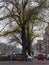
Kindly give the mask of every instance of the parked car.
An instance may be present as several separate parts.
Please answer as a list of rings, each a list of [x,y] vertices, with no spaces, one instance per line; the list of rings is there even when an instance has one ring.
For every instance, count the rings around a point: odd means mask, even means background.
[[[42,53],[44,57],[45,60],[47,56],[47,54],[46,53]]]
[[[32,60],[32,56],[28,55],[27,57],[27,61],[31,61]]]
[[[38,54],[34,54],[34,56],[33,54],[34,58],[37,58]]]
[[[6,55],[0,55],[0,61],[10,61],[10,56],[5,54]]]
[[[49,60],[49,54],[47,54],[46,59]]]
[[[34,51],[34,55],[33,53],[34,58],[38,58],[37,57],[39,53],[38,51]]]
[[[39,59],[37,60],[44,60],[44,57],[42,53],[38,54],[37,58]]]
[[[17,61],[21,61],[22,59],[22,54],[16,54],[16,59]]]

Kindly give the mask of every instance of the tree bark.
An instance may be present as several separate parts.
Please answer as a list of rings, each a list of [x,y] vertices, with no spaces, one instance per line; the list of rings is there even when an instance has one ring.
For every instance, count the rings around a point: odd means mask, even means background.
[[[26,54],[26,42],[27,44],[26,40],[25,31],[25,26],[23,26],[22,29],[21,33],[22,33],[21,37],[22,41],[22,52],[23,58],[22,56],[23,60],[26,60],[27,59]]]
[[[27,29],[27,47],[28,55],[31,55],[31,41],[30,38],[31,40],[29,29],[29,22],[28,20]]]

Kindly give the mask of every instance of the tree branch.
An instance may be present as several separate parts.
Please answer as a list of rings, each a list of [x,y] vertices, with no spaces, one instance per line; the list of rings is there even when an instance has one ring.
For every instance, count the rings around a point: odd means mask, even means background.
[[[11,34],[17,32],[21,32],[17,29],[15,29],[11,31],[6,31],[1,34],[0,35],[1,36],[8,36],[6,35]]]
[[[0,32],[2,32],[9,23],[7,23],[1,30]]]
[[[0,20],[4,20],[4,19],[12,17],[10,18],[14,17],[12,16],[20,17],[16,15],[8,15],[6,16],[0,17]]]
[[[10,10],[7,6],[1,6],[4,7],[10,12],[10,15],[5,16],[1,18],[0,19],[1,20],[3,20],[10,17],[14,19],[21,28],[21,26],[22,24],[20,19],[20,15],[15,15],[13,11],[13,7],[12,9],[12,13]],[[18,20],[14,17],[18,17],[19,21],[16,21]]]
[[[20,21],[18,21],[14,16],[13,18],[22,29],[22,23],[21,25]]]
[[[28,0],[26,0],[23,5],[24,10],[28,2]]]
[[[16,7],[18,10],[18,3],[16,3],[16,4],[11,1],[7,1]]]
[[[10,39],[10,42],[7,43],[15,42],[13,41],[20,43],[22,46],[22,43],[18,36],[15,36],[14,34],[14,38]]]

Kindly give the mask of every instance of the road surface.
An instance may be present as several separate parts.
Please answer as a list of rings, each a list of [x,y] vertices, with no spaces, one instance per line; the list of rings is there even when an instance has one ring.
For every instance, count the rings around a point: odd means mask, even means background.
[[[34,61],[34,60],[30,62],[26,61],[0,61],[0,65],[49,65],[49,60],[40,60]]]

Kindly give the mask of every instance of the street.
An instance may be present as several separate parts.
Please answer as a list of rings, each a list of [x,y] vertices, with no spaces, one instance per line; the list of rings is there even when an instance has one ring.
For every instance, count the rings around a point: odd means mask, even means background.
[[[30,62],[26,61],[0,61],[0,65],[49,65],[49,60],[34,60]]]

